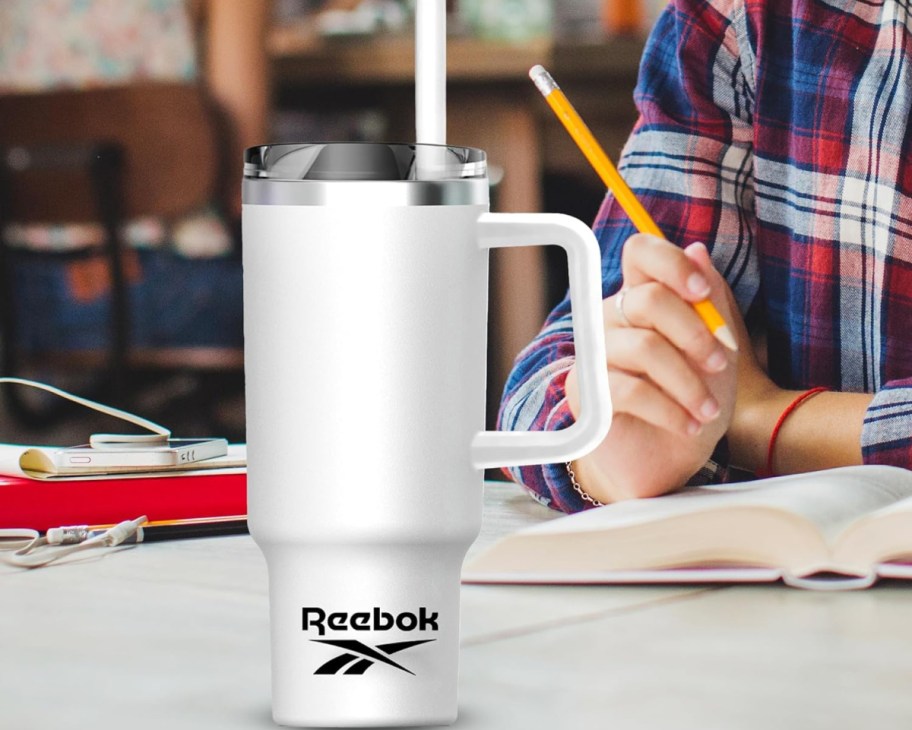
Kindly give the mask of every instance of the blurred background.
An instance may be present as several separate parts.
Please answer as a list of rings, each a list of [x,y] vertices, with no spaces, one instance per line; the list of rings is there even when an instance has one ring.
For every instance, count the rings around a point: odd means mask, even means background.
[[[219,435],[244,440],[239,221],[242,148],[263,142],[346,141],[414,141],[414,0],[0,0],[0,229],[2,233],[0,325],[3,373],[57,384],[158,420],[180,436]],[[600,182],[530,82],[527,69],[538,63],[545,65],[615,160],[635,118],[632,96],[643,41],[665,0],[451,0],[448,4],[448,142],[485,149],[491,169],[494,210],[564,212],[591,223],[604,193]],[[513,357],[532,337],[566,288],[565,259],[558,249],[492,251],[488,421],[490,428]],[[5,386],[0,391],[0,442],[74,444],[114,425],[83,411],[58,408],[52,399]]]

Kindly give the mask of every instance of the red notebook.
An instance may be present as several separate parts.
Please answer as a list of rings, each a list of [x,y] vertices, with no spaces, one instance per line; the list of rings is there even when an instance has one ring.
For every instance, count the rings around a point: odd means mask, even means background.
[[[206,473],[196,472],[184,473],[178,472],[152,477],[36,480],[25,477],[0,475],[0,528],[28,528],[44,531],[52,527],[81,524],[94,525],[108,525],[146,515],[151,523],[178,520],[198,520],[206,518],[232,518],[243,521],[246,517],[246,472],[243,468]]]

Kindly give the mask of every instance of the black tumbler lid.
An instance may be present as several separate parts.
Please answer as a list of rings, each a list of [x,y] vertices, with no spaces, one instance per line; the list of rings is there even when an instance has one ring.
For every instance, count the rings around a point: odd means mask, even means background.
[[[486,177],[486,160],[484,151],[475,148],[432,145],[345,142],[347,143],[321,143],[264,145],[250,148],[245,151],[244,177],[249,178],[262,178],[279,180],[366,181],[454,180]]]

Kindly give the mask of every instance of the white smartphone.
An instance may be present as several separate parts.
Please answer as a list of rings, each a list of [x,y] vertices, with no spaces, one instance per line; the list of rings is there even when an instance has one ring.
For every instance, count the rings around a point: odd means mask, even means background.
[[[120,470],[138,470],[144,468],[154,469],[182,466],[227,454],[227,440],[219,438],[207,438],[203,439],[169,439],[167,443],[144,445],[133,443],[106,443],[95,445],[82,445],[59,450],[53,453],[53,460],[58,473],[77,473],[81,471],[95,472],[105,469]]]

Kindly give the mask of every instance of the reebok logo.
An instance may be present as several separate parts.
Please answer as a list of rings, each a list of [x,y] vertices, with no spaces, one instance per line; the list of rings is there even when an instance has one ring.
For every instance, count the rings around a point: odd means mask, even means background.
[[[324,636],[327,630],[336,631],[439,631],[438,612],[431,612],[425,607],[419,607],[418,613],[404,612],[396,614],[383,611],[377,606],[368,611],[351,613],[345,612],[327,612],[318,607],[302,607],[302,631],[316,630],[319,636]],[[414,676],[413,672],[389,657],[394,654],[416,646],[432,642],[437,639],[428,639],[378,644],[374,646],[352,639],[311,639],[312,642],[330,645],[345,650],[317,668],[314,675],[361,675],[376,663],[386,664]]]
[[[390,655],[415,646],[435,641],[435,639],[399,642],[379,645],[373,648],[357,640],[329,640],[313,639],[312,641],[342,648],[345,652],[334,657],[319,667],[313,674],[320,675],[331,675],[339,673],[344,666],[350,665],[343,673],[347,675],[360,675],[377,662],[386,664],[413,675],[413,672],[389,658]]]
[[[386,631],[395,628],[401,631],[438,631],[438,612],[429,612],[426,607],[420,607],[418,613],[404,612],[395,615],[375,607],[370,611],[352,613],[344,612],[334,612],[327,614],[324,610],[317,607],[303,607],[302,612],[302,630],[307,631],[315,628],[320,636],[324,636],[327,629],[334,631]]]

